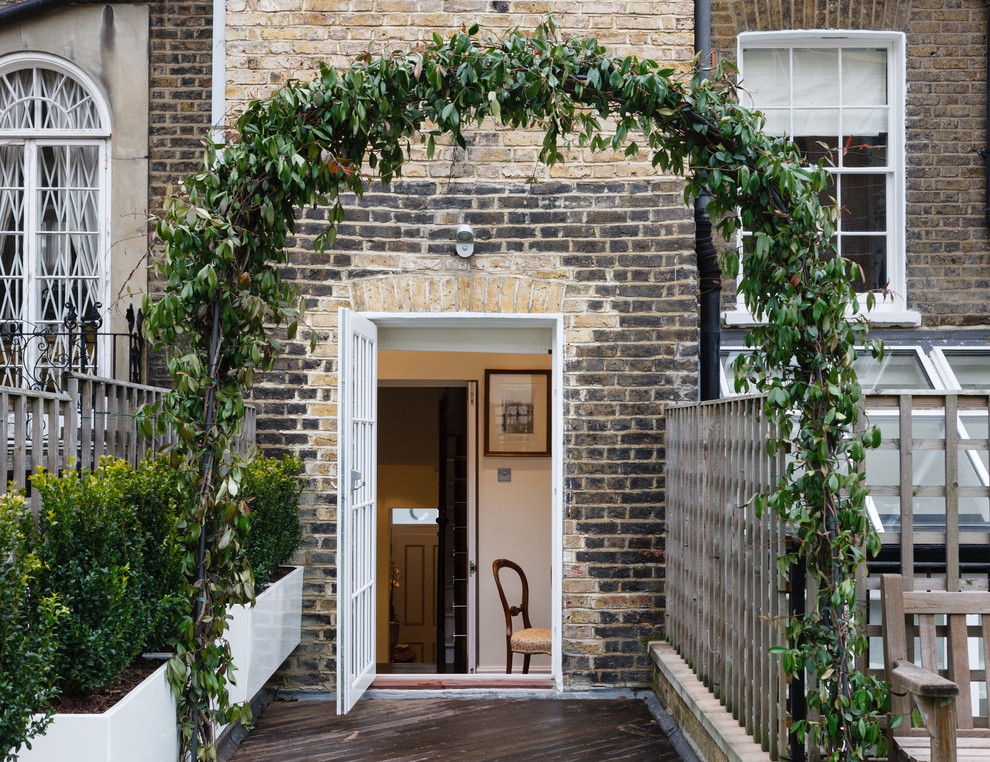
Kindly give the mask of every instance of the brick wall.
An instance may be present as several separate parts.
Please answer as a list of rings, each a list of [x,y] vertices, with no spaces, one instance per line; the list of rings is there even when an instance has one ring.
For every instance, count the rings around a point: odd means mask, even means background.
[[[377,189],[352,205],[332,253],[313,253],[307,240],[322,228],[318,212],[307,213],[299,226],[291,273],[311,299],[308,319],[323,339],[313,355],[295,345],[255,390],[261,419],[258,441],[269,450],[302,453],[310,486],[302,512],[307,536],[301,555],[309,570],[303,644],[280,677],[286,687],[313,689],[332,684],[335,666],[335,478],[336,352],[332,339],[338,305],[360,310],[562,312],[565,320],[564,397],[565,402],[564,671],[569,686],[642,684],[649,679],[649,661],[641,638],[663,627],[663,403],[692,397],[695,385],[693,227],[679,200],[680,183],[662,179],[653,181],[549,182],[527,185],[484,184],[447,188],[426,182],[404,183],[388,191]],[[476,226],[477,255],[466,261],[452,255],[452,226],[463,220]]]
[[[149,202],[151,214],[160,214],[167,188],[202,166],[202,138],[211,128],[212,40],[212,0],[164,0],[150,4],[150,104],[148,150],[149,160]],[[157,354],[149,358],[149,383],[170,386],[161,355]],[[157,272],[149,268],[149,291],[154,293],[161,288],[161,279]],[[149,229],[149,244],[153,245],[153,224]],[[152,259],[157,253],[151,248]]]
[[[685,0],[578,0],[568,3],[539,0],[229,0],[228,5],[227,62],[227,99],[232,114],[247,100],[263,96],[288,77],[311,79],[322,61],[344,68],[365,50],[409,50],[436,32],[447,38],[454,31],[480,23],[484,34],[497,34],[513,27],[532,31],[551,11],[558,14],[562,34],[580,37],[597,36],[613,53],[653,58],[686,72],[693,51],[693,3]],[[488,124],[480,130],[467,130],[467,152],[440,147],[435,162],[426,162],[421,150],[403,171],[407,179],[431,178],[441,182],[454,178],[515,182],[532,176],[575,179],[601,179],[656,176],[647,156],[637,161],[616,161],[616,156],[573,151],[564,164],[546,173],[536,162],[541,135],[533,131],[500,129]]]
[[[154,211],[158,211],[169,183],[174,183],[201,166],[202,149],[201,139],[210,129],[211,103],[212,31],[212,2],[208,0],[165,0],[151,4],[151,59],[150,66],[151,110],[149,148],[151,181],[150,196]]]
[[[692,224],[677,181],[658,177],[648,161],[574,151],[564,164],[547,173],[535,165],[540,133],[487,126],[469,133],[467,151],[446,150],[432,163],[417,153],[404,169],[404,182],[388,190],[378,188],[351,204],[332,252],[314,253],[310,239],[324,228],[319,211],[302,214],[289,273],[310,300],[309,322],[321,338],[316,352],[292,343],[277,370],[261,380],[253,397],[259,406],[259,442],[268,450],[301,453],[309,486],[302,506],[306,540],[299,559],[308,565],[303,642],[278,679],[288,688],[332,689],[335,673],[336,493],[331,483],[336,467],[336,309],[343,305],[359,310],[561,312],[565,321],[564,394],[565,405],[564,670],[568,686],[649,684],[650,664],[642,638],[663,627],[663,403],[695,396],[695,278]],[[692,3],[585,0],[569,3],[472,0],[232,0],[228,2],[227,59],[229,106],[266,94],[287,76],[309,77],[323,59],[341,67],[367,48],[410,47],[436,30],[443,34],[477,21],[492,29],[533,28],[550,10],[558,10],[565,34],[597,35],[615,51],[662,59],[686,71],[692,47]],[[457,259],[450,248],[454,227],[464,221],[476,227],[477,254],[469,260]],[[542,182],[523,182],[535,173]]]
[[[988,144],[985,119],[987,6],[979,0],[927,0],[837,3],[830,0],[806,0],[794,3],[775,0],[713,0],[713,44],[721,57],[735,59],[737,32],[825,28],[903,31],[907,38],[907,233],[906,237],[908,308],[920,311],[925,327],[975,326],[990,323],[990,302],[985,297],[990,284],[990,255],[987,242],[986,201],[983,161],[976,152]]]

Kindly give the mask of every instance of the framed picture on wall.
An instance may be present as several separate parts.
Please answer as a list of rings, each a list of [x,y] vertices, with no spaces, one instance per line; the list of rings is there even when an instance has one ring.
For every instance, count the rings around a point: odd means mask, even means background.
[[[485,446],[484,451],[486,456],[550,456],[550,370],[485,370]]]

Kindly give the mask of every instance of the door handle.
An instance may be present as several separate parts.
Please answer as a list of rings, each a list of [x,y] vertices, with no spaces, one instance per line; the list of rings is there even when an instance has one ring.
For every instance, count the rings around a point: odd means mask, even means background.
[[[355,470],[351,470],[351,492],[355,491],[365,485],[362,472]]]

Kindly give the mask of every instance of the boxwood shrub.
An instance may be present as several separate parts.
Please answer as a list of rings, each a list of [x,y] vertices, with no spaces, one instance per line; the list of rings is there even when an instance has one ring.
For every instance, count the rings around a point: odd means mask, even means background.
[[[298,476],[302,466],[298,457],[273,458],[261,455],[248,465],[242,485],[242,490],[250,509],[250,525],[245,541],[245,555],[254,574],[258,590],[266,584],[277,567],[288,562],[302,540],[299,518],[299,500],[303,485]]]
[[[19,493],[0,494],[0,762],[13,761],[16,749],[46,726],[50,702],[58,691],[81,696],[114,684],[126,666],[145,650],[167,650],[189,608],[182,571],[182,549],[177,537],[180,509],[186,497],[180,491],[177,466],[164,455],[146,459],[136,471],[120,460],[104,458],[94,472],[67,470],[59,475],[43,471],[32,477],[32,487],[41,495],[41,512],[34,518]],[[256,584],[262,588],[276,567],[287,562],[302,540],[297,508],[302,489],[299,458],[279,459],[260,456],[246,468],[241,493],[250,506],[250,528],[245,541],[244,560],[255,571]]]
[[[32,486],[40,493],[42,506],[31,542],[42,568],[37,577],[39,596],[56,596],[68,610],[61,623],[55,665],[62,690],[73,695],[85,695],[113,682],[142,649],[157,617],[157,602],[147,595],[153,587],[144,553],[147,544],[136,506],[128,498],[134,484],[134,473],[124,462],[105,459],[94,472],[66,471],[59,475],[44,471],[32,477]]]
[[[32,520],[22,495],[10,493],[0,496],[0,762],[16,760],[16,750],[24,744],[30,749],[29,738],[43,730],[51,720],[50,702],[56,692],[56,674],[52,668],[58,645],[57,637],[59,622],[65,611],[55,596],[37,597],[36,577],[42,565],[31,550],[29,536]]]

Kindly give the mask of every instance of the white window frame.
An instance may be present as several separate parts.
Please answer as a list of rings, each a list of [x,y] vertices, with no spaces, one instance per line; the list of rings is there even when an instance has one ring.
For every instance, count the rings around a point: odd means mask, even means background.
[[[906,292],[907,282],[906,278],[905,123],[906,89],[905,37],[904,33],[854,30],[821,30],[815,31],[747,32],[739,34],[737,54],[742,85],[745,89],[745,50],[780,48],[884,48],[887,52],[887,76],[889,117],[887,184],[887,276],[892,298],[878,298],[873,310],[867,310],[865,297],[859,301],[861,310],[874,324],[890,326],[918,326],[921,322],[920,312],[907,309]],[[761,323],[766,319],[758,319],[747,310],[741,296],[737,296],[736,308],[723,313],[723,322],[729,326],[743,326]],[[752,107],[753,103],[743,91],[741,96],[745,105]],[[870,174],[879,174],[879,168],[870,168]]]
[[[959,345],[953,344],[936,346],[928,349],[918,344],[888,343],[884,351],[887,356],[894,354],[913,356],[932,385],[921,391],[944,392],[959,392],[963,390],[945,357],[954,353],[976,353],[990,355],[990,350],[987,346]],[[753,348],[733,343],[720,347],[720,385],[723,398],[743,396],[735,391],[733,381],[725,369],[725,356],[734,353],[753,353]],[[984,486],[990,485],[990,472],[980,456],[980,450],[968,449],[959,455],[968,460],[978,481]],[[886,532],[872,495],[866,499],[866,509],[874,529],[881,533]],[[867,408],[867,414],[874,424],[882,419],[895,422],[900,414],[897,410]],[[956,415],[956,424],[958,435],[961,439],[971,439],[964,412]],[[943,414],[937,410],[916,410],[911,414],[919,420],[934,418],[942,419]],[[887,389],[877,393],[894,394],[902,390]],[[865,352],[865,346],[855,346],[856,352]]]
[[[92,100],[99,124],[94,128],[65,129],[61,128],[0,129],[0,144],[23,146],[25,159],[24,180],[23,288],[22,322],[27,326],[42,324],[37,283],[39,275],[38,199],[37,155],[39,149],[52,146],[96,146],[99,152],[96,178],[99,188],[97,203],[97,221],[99,229],[96,244],[98,253],[95,301],[101,304],[101,317],[105,323],[109,320],[111,298],[110,223],[111,189],[111,114],[106,96],[94,79],[69,61],[52,55],[39,53],[17,53],[0,57],[0,77],[18,70],[44,69],[57,72],[75,81]],[[101,336],[97,354],[102,364],[110,363],[109,337]],[[82,319],[82,305],[75,305],[79,313],[76,319]],[[110,371],[108,366],[95,369],[99,373]],[[33,357],[26,356],[25,365],[33,364]]]
[[[896,344],[888,343],[885,347],[885,356],[899,355],[914,356],[923,372],[928,378],[931,384],[928,388],[933,391],[943,391],[955,388],[946,383],[945,376],[939,363],[919,344]],[[751,354],[755,350],[742,344],[733,343],[720,346],[720,389],[722,397],[726,398],[743,396],[734,390],[734,379],[726,372],[724,360],[726,355],[737,353]],[[861,354],[867,351],[865,346],[857,345],[854,350]],[[752,390],[746,394],[756,391]]]
[[[990,360],[990,349],[986,346],[977,346],[957,344],[948,344],[932,348],[931,356],[934,363],[943,379],[947,389],[956,390],[963,390],[947,358],[955,354],[965,355],[970,354],[985,356]],[[990,390],[990,378],[988,378],[986,388]],[[970,389],[969,391],[979,391]]]

